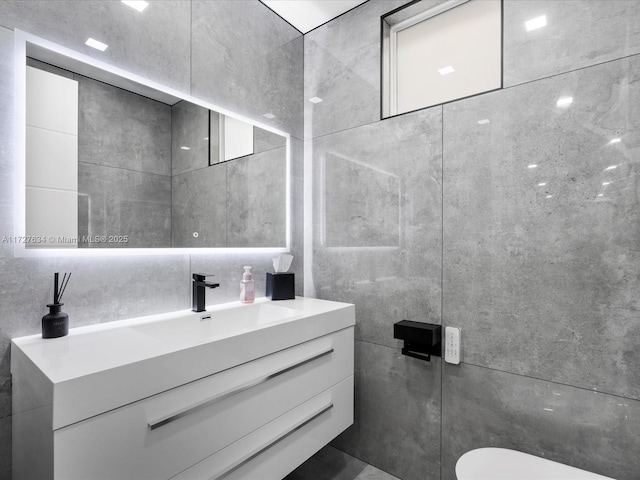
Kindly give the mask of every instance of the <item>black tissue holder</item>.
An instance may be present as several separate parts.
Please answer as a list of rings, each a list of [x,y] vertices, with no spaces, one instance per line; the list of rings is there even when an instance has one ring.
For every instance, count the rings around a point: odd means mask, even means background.
[[[434,324],[407,320],[403,320],[394,324],[394,338],[404,340],[404,346],[401,351],[405,355],[424,360],[430,361],[430,355],[441,356],[441,326]]]
[[[266,296],[272,300],[280,300],[295,299],[295,289],[294,285],[295,281],[294,273],[289,272],[279,273],[274,273],[266,272]]]

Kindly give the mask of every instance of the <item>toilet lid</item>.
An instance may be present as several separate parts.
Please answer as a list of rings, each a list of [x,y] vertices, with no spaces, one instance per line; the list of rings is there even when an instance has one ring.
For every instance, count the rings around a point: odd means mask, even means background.
[[[455,469],[458,480],[614,480],[614,479],[562,464],[532,455],[508,449],[487,447],[469,451],[458,459]]]

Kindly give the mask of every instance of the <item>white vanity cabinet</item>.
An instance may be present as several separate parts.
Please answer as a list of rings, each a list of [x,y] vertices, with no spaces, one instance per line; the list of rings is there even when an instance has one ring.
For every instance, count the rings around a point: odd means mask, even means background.
[[[200,320],[200,314],[180,313],[73,329],[68,337],[44,341],[38,335],[12,340],[12,370],[14,385],[13,445],[14,479],[103,480],[216,479],[281,479],[353,423],[353,380],[354,306],[313,299],[299,298],[283,302],[210,308],[211,319]],[[81,361],[85,354],[84,383],[77,367],[65,377],[65,362]],[[83,402],[101,398],[102,411],[82,406]],[[194,335],[177,336],[171,329],[197,329]],[[76,408],[57,404],[73,397]],[[179,371],[196,369],[196,379]],[[120,339],[122,346],[100,344],[100,338],[108,344]],[[137,388],[121,391],[137,382]],[[171,369],[161,368],[169,361]],[[237,328],[227,326],[232,320]]]

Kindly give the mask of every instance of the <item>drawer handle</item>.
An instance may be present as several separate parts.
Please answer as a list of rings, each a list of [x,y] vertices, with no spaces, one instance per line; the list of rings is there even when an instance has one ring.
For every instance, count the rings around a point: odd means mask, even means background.
[[[259,455],[298,430],[302,428],[324,413],[333,408],[334,404],[330,402],[315,412],[302,419],[291,426],[274,438],[260,445],[234,462],[212,477],[208,480],[220,480],[247,463]]]
[[[271,373],[266,374],[258,378],[249,381],[231,390],[220,393],[214,396],[166,416],[164,416],[148,423],[148,429],[154,430],[196,411],[209,406],[241,392],[256,386],[315,360],[330,354],[335,350],[331,347],[323,351],[312,355]]]

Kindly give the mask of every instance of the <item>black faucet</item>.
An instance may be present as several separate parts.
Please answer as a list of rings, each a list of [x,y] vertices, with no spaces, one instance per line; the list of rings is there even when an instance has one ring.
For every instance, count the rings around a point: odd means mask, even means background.
[[[205,277],[213,275],[197,274],[195,273],[191,276],[193,277],[192,290],[192,311],[197,312],[201,312],[206,311],[205,306],[205,288],[216,288],[220,286],[219,283],[213,283],[205,281]]]

